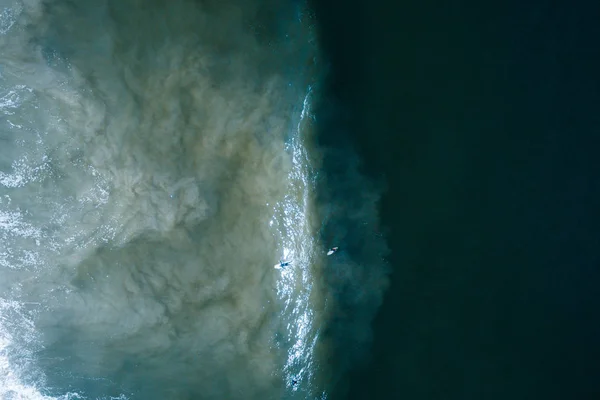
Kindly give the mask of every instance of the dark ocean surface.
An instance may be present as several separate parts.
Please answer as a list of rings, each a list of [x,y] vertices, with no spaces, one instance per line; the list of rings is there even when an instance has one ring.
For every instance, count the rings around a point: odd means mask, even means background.
[[[387,189],[381,203],[382,229],[387,232],[393,276],[375,323],[374,341],[370,357],[347,378],[347,399],[600,399],[600,320],[598,316],[600,272],[600,163],[598,155],[600,148],[600,12],[593,2],[504,2],[494,5],[472,2],[410,1],[366,2],[315,1],[321,29],[321,43],[331,60],[330,94],[340,105],[345,129],[332,132],[326,140],[351,141],[364,162],[363,168],[374,181],[386,181]]]

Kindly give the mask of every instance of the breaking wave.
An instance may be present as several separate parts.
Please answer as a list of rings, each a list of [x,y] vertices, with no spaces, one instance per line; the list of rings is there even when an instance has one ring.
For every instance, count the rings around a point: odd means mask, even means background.
[[[0,399],[238,399],[327,398],[347,363],[331,362],[333,342],[345,336],[350,343],[362,343],[384,284],[381,238],[361,244],[377,250],[356,251],[359,237],[370,235],[369,230],[351,228],[376,219],[376,193],[352,166],[335,182],[347,185],[327,184],[323,158],[333,153],[315,146],[319,78],[312,17],[303,4],[275,2],[164,0],[35,1],[27,0],[4,5],[0,15],[0,311]],[[279,271],[272,266],[281,259],[293,260],[292,267]],[[347,190],[369,192],[352,201],[343,198]],[[342,245],[336,257],[325,256],[326,246]],[[337,230],[331,241],[325,232]],[[345,251],[344,241],[355,250]]]

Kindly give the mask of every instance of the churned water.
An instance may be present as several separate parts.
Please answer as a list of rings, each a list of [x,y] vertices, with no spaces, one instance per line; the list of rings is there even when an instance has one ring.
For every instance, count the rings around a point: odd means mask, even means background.
[[[269,1],[187,1],[145,0],[51,1],[24,0],[0,2],[0,399],[243,399],[328,398],[346,367],[330,349],[341,334],[361,345],[368,341],[368,325],[385,283],[383,263],[373,254],[382,254],[383,242],[359,226],[376,220],[374,189],[364,186],[354,163],[348,163],[346,177],[329,185],[322,163],[328,152],[315,146],[317,120],[314,108],[319,86],[318,48],[310,12],[302,3]],[[362,258],[344,250],[344,239],[365,235],[364,246],[377,242],[377,251]],[[283,259],[292,260],[292,267],[277,271],[272,265]],[[324,255],[328,246],[340,245],[342,249],[334,258]],[[349,193],[355,199],[346,205]]]

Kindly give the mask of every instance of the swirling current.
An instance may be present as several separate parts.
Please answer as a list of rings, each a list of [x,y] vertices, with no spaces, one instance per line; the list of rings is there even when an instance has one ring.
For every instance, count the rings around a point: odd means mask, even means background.
[[[369,342],[369,325],[385,287],[384,240],[376,231],[378,189],[360,175],[357,159],[348,148],[333,149],[319,146],[317,136],[327,134],[327,126],[320,125],[318,105],[327,99],[319,89],[323,78],[314,18],[306,4],[292,1],[194,0],[12,0],[0,2],[0,399],[330,399],[343,380],[345,370],[361,356]],[[291,260],[293,265],[280,271],[272,267],[281,260]],[[338,245],[341,251],[327,258],[326,248]],[[326,170],[333,161],[339,168],[334,173]]]

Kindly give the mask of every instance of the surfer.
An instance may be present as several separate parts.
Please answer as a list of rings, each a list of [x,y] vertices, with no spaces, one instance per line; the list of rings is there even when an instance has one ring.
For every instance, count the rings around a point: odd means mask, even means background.
[[[280,263],[274,265],[274,268],[277,269],[283,269],[288,266],[291,265],[292,261],[280,261]]]
[[[327,256],[329,256],[335,253],[339,250],[339,247],[334,247],[330,248],[327,252]]]

